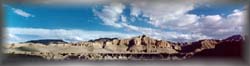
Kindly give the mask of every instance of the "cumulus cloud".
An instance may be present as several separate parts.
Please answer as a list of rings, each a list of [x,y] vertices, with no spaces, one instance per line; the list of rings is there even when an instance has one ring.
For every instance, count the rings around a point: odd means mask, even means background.
[[[136,36],[136,34],[123,33],[115,32],[99,31],[94,31],[78,30],[73,30],[57,29],[50,29],[34,28],[7,28],[7,32],[8,36],[6,38],[9,44],[10,43],[17,42],[21,42],[30,40],[45,39],[61,39],[69,42],[84,41],[106,37],[115,38],[113,37],[122,38],[128,38],[134,36]],[[29,36],[34,36],[36,37],[28,38],[28,37]],[[21,35],[22,35],[22,37],[18,37]],[[24,36],[28,36],[26,37]],[[15,41],[14,39],[15,37]]]
[[[181,34],[179,35],[180,37],[182,32],[183,33],[186,34],[190,36],[190,32],[192,34],[200,34],[201,36],[205,36],[214,38],[219,39],[225,38],[232,35],[237,34],[242,34],[243,32],[243,27],[245,18],[243,18],[247,15],[244,15],[245,10],[239,11],[241,10],[234,10],[233,13],[230,14],[225,17],[224,17],[220,15],[211,15],[199,16],[195,14],[189,14],[188,12],[194,9],[195,9],[195,4],[192,3],[188,1],[177,2],[173,3],[163,2],[155,2],[142,1],[138,2],[134,2],[133,1],[132,6],[137,8],[136,11],[140,10],[138,11],[141,11],[136,13],[141,13],[142,15],[148,17],[150,20],[147,22],[156,27],[159,27],[163,29],[173,30],[179,33]],[[132,8],[132,13],[130,14],[133,14],[133,9],[135,9],[136,8]],[[165,35],[163,34],[162,34],[163,36]]]
[[[123,4],[119,3],[111,3],[110,5],[104,6],[104,7],[101,11],[101,12],[94,10],[95,14],[104,22],[105,25],[115,26],[113,27],[121,28],[122,26],[121,25],[116,23],[118,20],[120,16],[123,11],[123,10],[125,7]]]
[[[120,13],[115,15],[118,16],[122,16],[122,18],[118,17],[112,17],[116,20],[121,19],[122,21],[126,21],[126,19],[138,19],[140,18],[139,14],[140,15],[149,19],[147,22],[155,27],[159,27],[160,29],[153,28],[147,27],[142,27],[131,25],[125,22],[122,23],[114,22],[114,20],[106,18],[103,19],[103,17],[99,16],[103,21],[105,23],[107,22],[104,20],[111,20],[111,22],[119,25],[127,30],[130,30],[142,33],[142,34],[146,34],[156,38],[167,40],[182,41],[191,41],[208,38],[207,39],[211,38],[222,39],[235,34],[241,34],[243,33],[244,17],[244,12],[247,10],[238,10],[236,9],[230,14],[225,17],[220,15],[204,15],[200,16],[195,14],[191,14],[187,12],[194,10],[197,3],[196,3],[189,1],[168,2],[166,1],[155,1],[157,2],[150,1],[144,0],[146,1],[134,1],[129,3],[131,11],[130,10],[130,15],[135,17],[130,18]],[[107,14],[105,15],[112,15],[112,13],[102,12]],[[121,3],[120,5],[122,5],[125,7],[127,6]],[[116,10],[108,9],[113,11],[109,11],[111,12]],[[123,9],[119,9],[122,11],[119,12],[123,12]],[[113,5],[109,5],[110,8]],[[105,10],[109,8],[107,8],[102,9]],[[169,31],[164,31],[166,30],[171,30]]]
[[[14,8],[11,9],[15,12],[13,13],[17,13],[15,14],[25,17],[33,17],[35,16],[31,14],[20,9]]]
[[[179,19],[183,16],[188,17],[194,17],[189,15],[183,15],[194,8],[194,6],[193,2],[189,1],[173,2],[162,1],[158,2],[146,1],[134,1],[136,2],[132,2],[131,5],[133,7],[132,9],[132,15],[134,12],[133,11],[137,11],[135,13],[140,14],[141,12],[143,16],[148,17],[150,21],[147,21],[151,24],[155,26],[159,26],[166,27],[161,25],[165,24],[163,25],[168,24],[170,24],[172,23],[179,24],[181,27],[182,23],[186,23],[187,22],[178,23],[174,23],[177,22],[178,21],[174,21]]]
[[[193,41],[201,39],[208,39],[212,38],[201,34],[184,33],[183,33],[172,31],[165,31],[158,29],[148,28],[135,26],[126,24],[127,23],[122,23],[123,26],[130,30],[142,33],[142,34],[146,34],[146,35],[150,36],[155,39],[164,40],[174,41],[183,42]]]
[[[171,10],[175,8],[177,7],[175,7],[169,6],[169,8],[173,8],[171,9],[166,8],[164,9],[161,8],[168,6],[167,5],[162,5],[163,3],[158,2],[151,4],[153,3],[143,2],[134,2],[130,5],[132,5],[131,14],[132,16],[139,17],[137,16],[141,14],[144,16],[149,18],[150,20],[151,21],[147,21],[151,24],[157,26],[165,25],[163,21],[159,21],[165,18],[163,17],[168,17],[177,16],[181,18],[187,18],[189,19],[183,20],[178,20],[175,18],[172,18],[168,19],[173,21],[171,25],[173,26],[177,24],[179,24],[176,26],[184,26],[192,23],[195,22],[196,18],[197,19],[199,18],[195,15],[181,15],[185,13],[185,11],[177,11]],[[208,37],[203,35],[197,34],[187,34],[175,32],[171,31],[167,32],[164,31],[159,29],[155,29],[151,28],[134,26],[126,23],[127,20],[125,16],[121,14],[117,14],[116,16],[122,16],[121,18],[119,17],[112,17],[116,19],[116,20],[120,19],[124,22],[122,23],[115,22],[110,18],[104,18],[101,16],[98,17],[101,18],[103,20],[104,24],[107,23],[106,20],[109,20],[118,25],[126,29],[127,30],[138,32],[142,34],[145,34],[157,39],[164,39],[175,41],[191,41],[204,38],[210,38]],[[182,7],[183,8],[179,8],[179,10],[191,10],[192,8],[193,7],[186,8],[188,7]],[[112,13],[102,12],[109,15],[112,15]],[[113,9],[106,8],[101,9],[104,10],[108,10],[106,9],[112,10]],[[120,3],[120,5],[126,6],[124,4]],[[108,7],[111,7],[113,5],[108,5]],[[97,14],[101,14],[100,12],[96,12]],[[113,25],[109,25],[112,26],[116,27],[118,26]],[[177,5],[175,6],[180,7],[182,6]],[[190,21],[188,22],[182,22],[184,21]],[[170,3],[173,5],[174,5],[174,3]],[[144,8],[145,10],[140,10]],[[158,9],[159,11],[154,11]],[[176,23],[176,22],[180,22],[181,23]],[[189,18],[190,16],[192,18]],[[174,19],[176,20],[174,21],[173,19]],[[168,20],[164,21],[167,22],[167,21]],[[171,24],[169,23],[168,23],[169,25]],[[136,6],[139,5],[138,7]],[[182,5],[185,6],[187,5]],[[175,12],[177,13],[172,13]],[[162,26],[165,27],[167,26]],[[161,10],[159,10],[160,8]],[[111,12],[113,11],[109,11]],[[120,12],[122,12],[121,10]],[[146,11],[146,15],[145,13]],[[162,7],[159,7],[160,6]],[[114,9],[113,10],[114,12]],[[171,15],[172,14],[174,15]],[[156,21],[158,22],[155,22]]]
[[[235,34],[242,34],[244,30],[243,27],[244,29],[245,24],[243,24],[247,21],[244,21],[246,15],[243,14],[247,12],[244,10],[240,11],[236,9],[235,11],[234,9],[234,12],[230,14],[225,17],[223,17],[219,15],[211,15],[203,17],[201,17],[200,24],[201,25],[197,26],[200,30],[196,30],[206,35],[216,37],[216,38],[229,36]]]

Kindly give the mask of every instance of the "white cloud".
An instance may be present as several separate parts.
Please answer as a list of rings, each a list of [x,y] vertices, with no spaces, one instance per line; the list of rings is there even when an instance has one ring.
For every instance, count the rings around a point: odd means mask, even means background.
[[[126,17],[122,15],[121,18],[122,23],[123,22],[127,22],[127,18]]]
[[[145,0],[147,1],[136,1],[130,2],[131,7],[131,11],[130,15],[135,17],[129,18],[124,16],[120,17],[116,17],[117,20],[122,19],[122,21],[126,21],[126,18],[127,19],[137,19],[141,18],[137,15],[143,15],[141,16],[146,17],[150,20],[147,22],[155,27],[160,27],[161,29],[148,28],[136,26],[131,25],[123,22],[123,23],[111,22],[117,24],[119,24],[122,28],[123,26],[126,30],[130,30],[138,32],[149,35],[153,37],[166,40],[183,41],[192,41],[201,39],[210,38],[222,39],[235,34],[240,34],[243,32],[244,18],[245,15],[243,15],[245,11],[245,10],[242,11],[238,10],[234,10],[234,12],[224,17],[220,15],[213,15],[199,16],[195,14],[189,14],[188,12],[194,9],[195,9],[195,3],[188,1],[166,2],[168,1],[158,1],[154,2]],[[123,14],[118,14],[115,16],[120,16]],[[165,30],[172,30],[170,31],[163,31]],[[110,4],[109,7],[113,7]],[[103,17],[98,16],[101,18]],[[126,17],[125,19],[123,17]],[[124,11],[119,11],[122,12]]]
[[[137,17],[141,14],[141,12],[138,8],[134,7],[131,7],[131,14],[130,15]]]
[[[15,14],[25,17],[33,17],[35,16],[31,14],[20,9],[14,8],[11,9],[15,12],[13,13],[17,13]]]
[[[9,34],[5,35],[5,39],[6,38],[8,39],[3,40],[8,43],[12,42],[16,42],[21,41],[23,40],[19,37],[13,34],[11,34],[7,33]]]
[[[237,34],[241,34],[245,33],[242,31],[244,31],[243,27],[246,26],[243,24],[247,21],[244,21],[246,15],[243,15],[243,12],[245,12],[245,10],[241,11],[236,13],[237,12],[235,12],[225,17],[223,17],[219,15],[210,15],[210,17],[202,17],[200,21],[199,20],[200,25],[196,27],[200,29],[196,31],[199,32],[205,35],[214,37],[215,38],[225,38],[232,35]],[[242,13],[241,15],[237,15],[237,16],[233,14],[237,14],[238,13]],[[235,16],[232,16],[233,15]]]
[[[139,2],[134,2],[133,1],[132,6],[137,8],[137,10],[141,11],[141,14],[149,18],[150,19],[148,22],[156,27],[161,27],[159,28],[173,30],[177,32],[188,34],[192,33],[197,34],[201,34],[201,35],[214,38],[219,39],[225,38],[232,35],[237,34],[241,34],[243,31],[243,27],[244,27],[242,23],[245,23],[244,18],[243,11],[236,10],[235,9],[233,13],[225,17],[223,17],[220,15],[214,15],[200,16],[193,14],[189,14],[188,12],[194,9],[195,9],[195,5],[189,2],[179,2],[172,4],[173,3],[161,2],[155,2],[141,1]]]
[[[193,9],[194,7],[193,2],[188,1],[174,2],[176,1],[171,2],[165,1],[159,1],[155,2],[149,1],[136,1],[131,3],[132,8],[132,12],[131,14],[135,13],[134,12],[134,11],[138,13],[142,13],[142,15],[149,18],[150,19],[149,23],[155,26],[157,26],[166,27],[161,25],[169,24],[173,24],[171,23],[178,24],[174,22],[177,22],[175,21],[181,18],[183,16],[187,16],[187,17],[190,15],[183,15],[187,12]],[[181,23],[185,23],[187,22],[183,22]]]
[[[114,26],[114,27],[121,28],[122,26],[121,25],[116,23],[118,20],[120,16],[123,11],[123,10],[125,7],[123,4],[119,3],[111,3],[110,5],[104,6],[104,7],[101,11],[101,12],[94,10],[95,14],[101,19],[102,19],[102,20],[106,26],[107,25]]]
[[[162,5],[162,3],[158,2],[154,3],[140,2],[132,2],[134,3],[130,5],[134,6],[130,8],[132,8],[131,15],[137,17],[138,17],[139,14],[141,14],[146,17],[149,17],[150,19],[150,24],[152,24],[156,26],[163,25],[166,25],[160,20],[163,19],[165,17],[180,16],[177,18],[189,18],[181,21],[175,18],[169,19],[171,20],[173,21],[171,25],[181,26],[185,26],[186,25],[191,24],[197,20],[199,18],[195,15],[184,15],[184,16],[181,14],[186,12],[182,11],[177,11],[171,10],[173,9],[177,9],[175,8],[180,7],[182,6],[176,5],[178,7],[175,7],[170,6],[167,8],[164,7],[167,5]],[[125,16],[121,14],[116,14],[116,16],[121,16],[121,18],[119,17],[115,17],[113,18],[117,20],[120,19],[124,22],[123,23],[111,22],[117,24],[118,24],[126,29],[131,31],[132,32],[136,31],[137,32],[148,35],[154,38],[159,39],[170,40],[175,41],[179,41],[176,39],[182,39],[182,41],[193,41],[196,39],[208,38],[208,37],[203,35],[187,34],[170,31],[168,32],[162,31],[164,30],[150,28],[142,27],[135,26],[127,24],[126,21],[127,21],[126,16]],[[186,9],[186,7],[182,7],[183,8],[179,8],[179,10],[190,10],[193,8],[191,7],[190,7]],[[108,15],[112,15],[112,13],[102,12]],[[104,10],[108,9],[111,10],[112,10],[112,9],[106,8],[102,9]],[[112,22],[111,18],[106,18],[107,20],[111,20]],[[103,19],[103,22],[106,23],[105,19]],[[149,9],[147,10],[139,10],[141,9]],[[104,17],[100,16],[98,16],[102,19]],[[110,7],[112,7],[112,5],[107,5]],[[115,11],[114,8],[113,11],[109,11],[111,12]],[[173,5],[174,5],[174,3],[170,3]],[[134,7],[138,5],[140,6],[136,7]],[[154,10],[159,10],[158,12]],[[116,27],[117,26],[111,25],[112,26]],[[124,6],[126,5],[120,4]],[[180,22],[176,24],[176,22]],[[101,13],[96,12],[99,14]],[[169,25],[171,24],[169,23],[168,23]],[[168,8],[173,8],[171,9]],[[122,12],[124,11],[119,11]],[[144,13],[146,12],[147,14]],[[175,15],[170,15],[173,14]],[[174,20],[171,19],[176,19]],[[155,21],[157,22],[152,22]],[[186,6],[185,4],[184,6]],[[163,26],[165,27],[167,26]],[[159,9],[162,9],[160,10]],[[168,16],[165,16],[166,15]],[[187,21],[189,22],[186,22]],[[157,23],[158,22],[160,23]]]
[[[102,19],[104,24],[108,25],[107,24],[107,22],[110,26],[117,27],[116,25],[119,25],[119,27],[122,27],[132,32],[138,32],[142,34],[145,34],[157,39],[171,40],[174,41],[180,41],[181,38],[182,40],[183,41],[194,41],[196,39],[209,38],[207,37],[202,35],[186,34],[174,32],[166,32],[162,30],[150,28],[134,26],[129,24],[127,24],[127,17],[121,14],[123,11],[123,9],[118,9],[116,10],[114,9],[109,8],[112,7],[116,6],[117,8],[117,5],[112,5],[114,3],[110,3],[112,4],[110,5],[105,6],[105,8],[103,8],[101,12],[93,11],[99,15],[98,17]],[[190,19],[188,19],[181,21],[180,20],[178,21],[183,23],[178,23],[179,25],[177,26],[182,26],[190,24],[194,22],[197,18],[197,16],[195,15],[184,15],[186,16],[181,16],[181,18],[188,18]],[[145,12],[142,11],[139,11],[139,9],[135,9],[138,7],[132,7],[132,10],[130,15],[137,17],[141,14]],[[156,11],[153,10],[155,9],[149,9],[148,14],[150,15],[151,11],[152,12],[154,16],[154,17],[158,17],[162,18],[161,15],[162,12]],[[147,6],[151,6],[151,8],[154,8],[158,6],[153,6],[146,4],[140,4],[143,5],[148,5],[144,7],[147,8]],[[124,6],[121,8],[126,8],[124,7],[126,6],[121,3],[119,3],[119,6]],[[115,17],[106,17],[104,18],[105,14],[106,15],[110,16],[115,15]],[[118,23],[117,20],[120,19],[121,19],[122,23]],[[145,15],[143,16],[149,17],[151,17],[147,15]],[[172,25],[175,25],[177,23],[172,23]],[[176,13],[177,14],[181,13],[180,12],[180,11]],[[188,22],[182,22],[184,21],[190,21]],[[170,13],[164,13],[167,14],[172,14]],[[162,9],[164,10],[162,11],[168,11],[166,10]],[[173,11],[169,10],[171,11],[169,12],[175,12]],[[108,13],[110,12],[115,12],[113,13]],[[158,3],[155,4],[159,5]],[[163,4],[162,7],[164,7]],[[153,23],[154,22],[150,23],[153,24]],[[156,13],[153,12],[158,12]],[[138,5],[137,3],[136,5]],[[160,9],[159,7],[158,9]],[[188,17],[192,17],[190,18]],[[117,13],[118,12],[120,13]],[[178,39],[180,40],[177,40]]]
[[[72,42],[79,41],[85,41],[95,39],[106,37],[113,38],[111,37],[124,38],[128,38],[134,36],[136,36],[136,34],[124,33],[115,32],[99,31],[95,31],[79,30],[73,30],[57,29],[50,29],[34,28],[7,28],[7,33],[5,34],[8,34],[7,41],[9,41],[9,43],[14,42],[22,42],[30,40],[43,39],[60,39]],[[35,36],[37,37],[28,38],[23,36]],[[14,40],[8,40],[8,39],[12,39],[15,38],[18,37],[18,39]],[[24,35],[20,37],[16,35]]]
[[[142,33],[143,34],[145,34],[152,37],[152,38],[164,40],[175,41],[183,42],[194,41],[201,39],[209,39],[212,38],[204,35],[199,34],[185,33],[181,33],[173,31],[165,31],[158,29],[148,28],[135,26],[126,24],[127,23],[122,23],[123,26],[130,30]]]

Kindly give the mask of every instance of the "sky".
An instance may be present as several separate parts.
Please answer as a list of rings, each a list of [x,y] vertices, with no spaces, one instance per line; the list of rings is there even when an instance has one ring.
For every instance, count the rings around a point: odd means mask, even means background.
[[[11,43],[20,42],[24,42],[29,40],[46,39],[60,39],[64,40],[68,42],[87,41],[92,39],[105,38],[103,37],[115,38],[128,38],[138,36],[144,34],[153,38],[161,40],[177,41],[182,42],[196,41],[202,39],[223,39],[230,36],[237,34],[243,34],[244,23],[246,10],[246,6],[243,4],[210,4],[205,2],[186,1],[170,2],[164,1],[160,1],[154,2],[146,0],[135,0],[137,1],[121,2],[95,3],[88,4],[86,3],[81,3],[81,5],[71,5],[74,3],[59,5],[61,4],[51,5],[54,3],[59,3],[57,2],[46,2],[46,4],[39,4],[7,3],[3,4],[4,11],[5,13],[4,17],[6,37],[6,42]]]

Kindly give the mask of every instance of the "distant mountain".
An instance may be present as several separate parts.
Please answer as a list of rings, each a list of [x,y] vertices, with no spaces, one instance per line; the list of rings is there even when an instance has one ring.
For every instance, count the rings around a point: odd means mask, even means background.
[[[68,43],[64,41],[59,39],[42,39],[40,40],[32,40],[24,42],[26,43],[39,43],[47,45],[51,43],[53,44],[66,43]]]
[[[90,40],[87,42],[96,42],[97,41],[102,42],[111,41],[119,38],[98,38],[100,39]]]
[[[237,41],[244,40],[243,36],[241,35],[234,35],[230,37],[229,37],[223,40],[226,41]]]
[[[242,57],[244,42],[245,40],[243,36],[239,35],[234,35],[232,36],[227,38],[216,42],[218,42],[218,44],[212,49],[206,49],[194,55],[194,56],[201,57],[216,57],[221,58],[221,57],[236,58],[234,57],[239,58],[239,57],[242,58]]]
[[[242,57],[243,46],[244,44],[245,39],[240,35],[234,35],[232,36],[222,40],[210,39],[201,40],[196,42],[194,42],[191,44],[186,46],[182,46],[182,50],[180,52],[186,53],[193,54],[193,57],[206,57],[211,58],[209,57],[223,58],[227,57],[228,58],[233,58],[238,57],[236,58]]]

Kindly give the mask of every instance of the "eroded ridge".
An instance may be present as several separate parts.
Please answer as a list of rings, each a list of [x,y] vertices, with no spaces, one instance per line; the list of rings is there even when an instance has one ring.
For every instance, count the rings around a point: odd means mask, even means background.
[[[36,56],[49,60],[73,60],[71,59],[80,60],[134,60],[182,60],[187,59],[193,57],[240,57],[242,53],[242,47],[243,41],[246,39],[239,35],[235,35],[225,39],[220,40],[212,39],[205,39],[194,42],[181,42],[183,43],[159,40],[153,39],[145,35],[141,35],[143,36],[139,36],[126,39],[110,38],[102,38],[94,40],[78,42],[76,43],[69,43],[58,40],[56,40],[61,42],[54,42],[56,41],[50,42],[49,39],[47,43],[46,44],[46,40],[39,40],[38,42],[34,41],[30,42],[31,41],[21,43],[13,44],[7,44],[3,47],[7,50],[4,51],[5,54],[14,55]],[[44,43],[39,43],[42,41]]]

